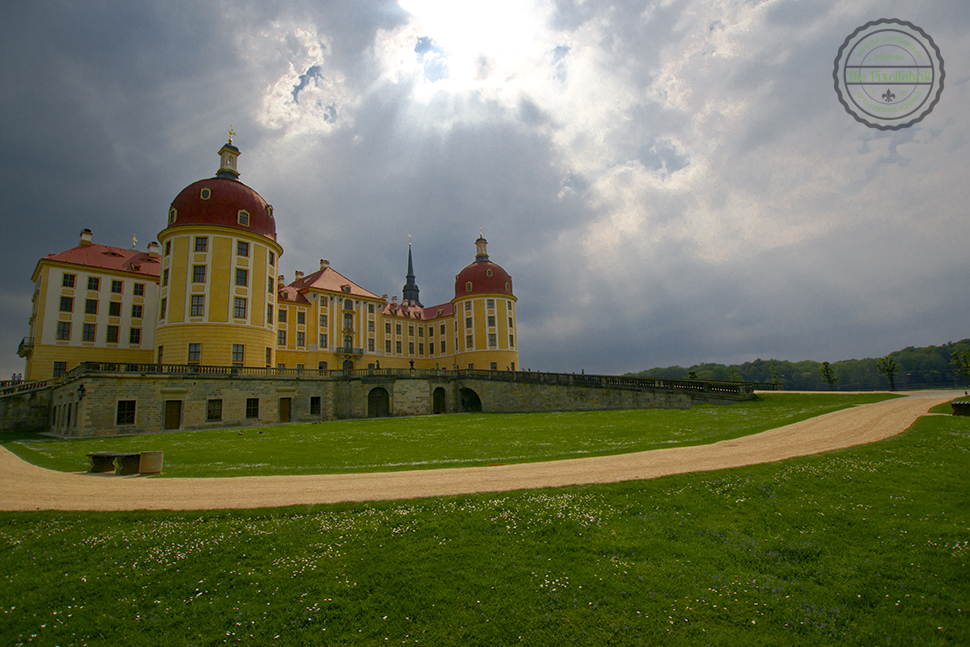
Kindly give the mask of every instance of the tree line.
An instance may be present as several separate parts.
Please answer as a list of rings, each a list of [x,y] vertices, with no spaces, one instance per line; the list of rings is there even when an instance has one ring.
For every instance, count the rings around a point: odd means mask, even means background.
[[[781,384],[784,389],[814,391],[832,390],[853,391],[937,388],[967,388],[970,380],[970,338],[957,342],[948,342],[940,346],[908,347],[881,358],[852,359],[833,362],[770,360],[759,359],[741,364],[700,363],[689,367],[673,366],[662,368],[658,367],[626,375],[630,376]]]

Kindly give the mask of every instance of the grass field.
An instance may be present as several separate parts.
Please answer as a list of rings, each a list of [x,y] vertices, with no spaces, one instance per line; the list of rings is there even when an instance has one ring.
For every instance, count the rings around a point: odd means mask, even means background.
[[[172,513],[0,513],[0,644],[255,645],[374,645],[378,644],[475,645],[970,645],[970,496],[965,482],[970,469],[970,418],[924,416],[908,432],[879,443],[771,464],[616,484],[367,504],[349,504],[252,511]]]
[[[743,403],[728,405],[698,405],[689,410],[649,410],[574,412],[546,414],[465,414],[411,418],[387,418],[239,429],[226,429],[108,438],[62,440],[34,434],[5,437],[1,444],[27,461],[47,468],[70,472],[87,470],[89,451],[164,451],[164,475],[170,477],[217,477],[247,475],[349,473],[530,462],[633,452],[669,447],[706,444],[747,435],[840,409],[894,397],[887,394],[797,394],[771,393]]]

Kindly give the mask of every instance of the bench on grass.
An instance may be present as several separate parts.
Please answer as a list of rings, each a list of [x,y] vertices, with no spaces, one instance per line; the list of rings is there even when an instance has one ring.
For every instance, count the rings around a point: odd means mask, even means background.
[[[87,454],[91,463],[88,472],[95,473],[100,473],[112,471],[117,475],[146,474],[159,474],[162,470],[163,451],[150,451],[148,452],[95,452]]]

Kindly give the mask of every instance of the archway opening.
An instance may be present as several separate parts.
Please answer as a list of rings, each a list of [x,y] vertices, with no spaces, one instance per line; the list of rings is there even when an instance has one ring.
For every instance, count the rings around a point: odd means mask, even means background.
[[[462,388],[459,392],[462,412],[482,412],[482,405],[481,400],[477,393],[470,389],[466,388]]]
[[[382,387],[376,387],[369,392],[368,397],[368,417],[386,417],[390,415],[389,404],[389,394],[387,390]]]

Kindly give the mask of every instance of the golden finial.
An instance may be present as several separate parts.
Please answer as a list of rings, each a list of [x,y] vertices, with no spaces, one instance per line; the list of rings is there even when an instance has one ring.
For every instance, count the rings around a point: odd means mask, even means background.
[[[231,124],[228,131],[229,138],[228,143],[232,144],[232,139],[236,134]]]
[[[133,235],[133,239],[132,246],[133,249],[136,248],[137,243],[137,239],[136,236]]]

